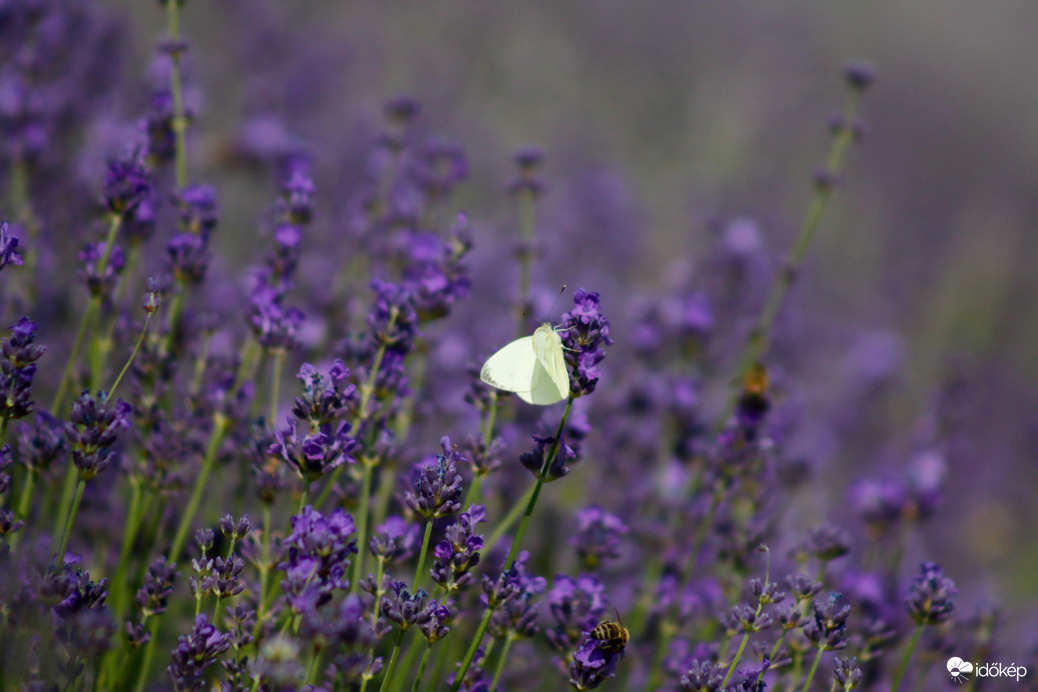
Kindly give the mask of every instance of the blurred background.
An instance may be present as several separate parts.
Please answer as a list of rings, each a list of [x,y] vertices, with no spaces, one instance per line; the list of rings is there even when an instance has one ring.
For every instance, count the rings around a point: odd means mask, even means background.
[[[706,250],[733,227],[779,262],[800,225],[812,194],[811,174],[829,148],[827,121],[845,99],[842,68],[859,59],[875,66],[878,80],[863,100],[866,135],[855,148],[779,326],[791,347],[775,352],[785,378],[794,382],[809,420],[840,404],[857,369],[869,366],[879,386],[858,419],[842,421],[843,436],[812,447],[827,454],[814,512],[838,521],[854,478],[899,473],[919,450],[939,398],[952,407],[959,447],[948,458],[937,520],[924,526],[911,557],[942,562],[969,604],[992,599],[1019,610],[1018,622],[1038,621],[1038,502],[1038,233],[1038,79],[1038,4],[1025,0],[984,3],[689,2],[601,0],[508,3],[459,1],[224,0],[186,3],[183,32],[191,41],[188,98],[203,126],[190,146],[195,178],[214,184],[221,197],[221,229],[216,242],[245,265],[254,255],[256,221],[272,197],[272,181],[227,163],[229,149],[250,136],[303,141],[314,151],[323,233],[335,236],[360,158],[382,126],[382,102],[401,93],[419,100],[427,133],[463,145],[471,168],[454,205],[469,212],[476,230],[473,294],[500,296],[505,311],[514,268],[507,257],[518,223],[505,187],[514,174],[513,154],[531,144],[544,151],[547,184],[538,231],[547,253],[534,278],[552,296],[562,284],[600,291],[620,349],[630,328],[627,301],[681,286]],[[166,19],[157,3],[111,0],[132,35],[123,68],[142,83]],[[461,313],[445,326],[486,354],[511,334],[481,332],[478,313]],[[148,90],[124,93],[126,114],[140,113]],[[611,358],[606,369],[623,368],[622,358]]]

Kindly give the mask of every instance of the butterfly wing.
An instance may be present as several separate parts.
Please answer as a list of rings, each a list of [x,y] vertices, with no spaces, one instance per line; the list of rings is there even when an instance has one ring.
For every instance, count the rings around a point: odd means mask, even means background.
[[[538,405],[549,405],[565,399],[569,393],[569,376],[565,363],[561,338],[551,325],[545,324],[536,330],[532,338],[538,366],[534,368],[532,386],[529,396],[520,395],[523,400]]]
[[[522,394],[531,392],[536,369],[540,367],[532,336],[518,339],[501,348],[486,361],[481,370],[481,380],[497,388]]]

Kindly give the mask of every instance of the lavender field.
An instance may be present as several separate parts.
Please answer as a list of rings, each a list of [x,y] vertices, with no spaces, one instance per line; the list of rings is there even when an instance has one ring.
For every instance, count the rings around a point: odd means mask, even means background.
[[[0,691],[155,690],[434,692],[590,689],[677,692],[833,690],[1038,690],[1038,278],[1038,81],[1038,8],[1022,0],[988,5],[687,2],[434,3],[315,0],[0,0]]]

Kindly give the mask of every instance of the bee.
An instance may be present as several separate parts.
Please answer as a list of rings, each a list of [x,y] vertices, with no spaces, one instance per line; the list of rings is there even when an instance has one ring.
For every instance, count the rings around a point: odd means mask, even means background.
[[[624,625],[619,615],[618,611],[616,611],[617,621],[601,621],[590,633],[590,638],[602,642],[599,648],[619,653],[623,652],[629,640],[629,631]]]
[[[766,395],[769,383],[768,375],[766,367],[762,363],[758,362],[751,366],[745,376],[744,383],[744,394],[751,396],[758,396],[762,397]]]
[[[769,379],[767,370],[764,365],[758,362],[753,364],[745,375],[742,392],[738,401],[738,408],[743,415],[758,422],[767,412],[770,407],[769,386]]]

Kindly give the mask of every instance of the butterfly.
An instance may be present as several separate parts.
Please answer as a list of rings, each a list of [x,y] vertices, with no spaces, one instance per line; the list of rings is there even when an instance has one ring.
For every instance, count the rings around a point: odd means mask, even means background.
[[[514,392],[525,402],[537,405],[551,405],[568,397],[570,388],[569,377],[564,358],[562,341],[558,330],[545,322],[530,336],[518,339],[503,347],[488,359],[483,366],[480,375],[483,381],[499,389]]]

